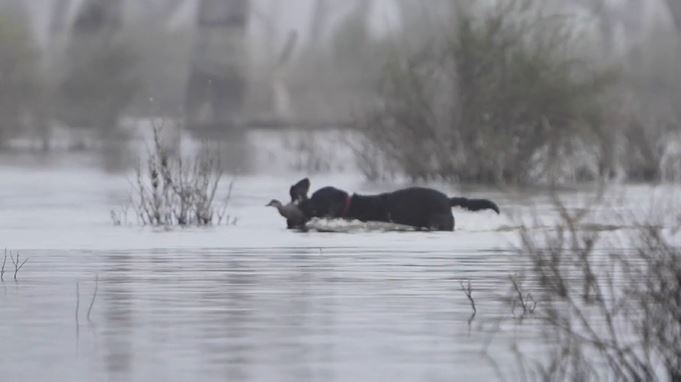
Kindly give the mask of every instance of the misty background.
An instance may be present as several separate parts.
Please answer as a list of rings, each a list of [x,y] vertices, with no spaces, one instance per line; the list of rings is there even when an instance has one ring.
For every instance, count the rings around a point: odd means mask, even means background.
[[[254,156],[264,157],[266,163],[284,152],[291,152],[287,167],[308,172],[324,172],[349,162],[368,179],[442,179],[491,184],[572,183],[604,178],[623,181],[650,182],[678,180],[681,161],[681,6],[674,0],[637,1],[627,0],[561,1],[372,0],[339,2],[327,0],[183,0],[1,0],[0,5],[0,149],[8,155],[48,155],[85,151],[101,158],[102,167],[116,172],[128,168],[149,135],[150,126],[160,120],[172,136],[219,148],[223,166],[234,171],[257,171]]]

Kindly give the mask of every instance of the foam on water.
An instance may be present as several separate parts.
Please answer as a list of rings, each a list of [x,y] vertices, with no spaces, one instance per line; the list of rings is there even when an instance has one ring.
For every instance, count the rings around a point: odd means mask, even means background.
[[[417,230],[413,227],[394,223],[380,222],[364,222],[357,220],[335,219],[326,219],[314,218],[306,224],[306,229],[322,232],[351,233],[386,232],[412,232]]]

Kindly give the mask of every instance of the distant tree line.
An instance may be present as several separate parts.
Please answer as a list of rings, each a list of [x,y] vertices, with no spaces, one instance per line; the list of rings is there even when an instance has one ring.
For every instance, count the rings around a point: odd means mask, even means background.
[[[431,37],[416,41],[411,33],[420,21],[405,22],[401,33],[410,44],[400,44],[400,34],[391,37],[397,40],[396,48],[389,51],[384,68],[376,83],[377,97],[356,122],[363,141],[355,144],[360,167],[370,179],[400,173],[415,179],[439,178],[495,184],[571,183],[602,178],[641,181],[675,180],[679,178],[681,165],[681,82],[678,70],[681,65],[681,33],[676,29],[654,25],[651,32],[630,36],[623,50],[611,47],[632,20],[589,3],[587,7],[559,2],[509,0],[497,2],[493,6],[453,1],[446,16],[449,20],[431,31]],[[576,11],[589,14],[588,23]]]

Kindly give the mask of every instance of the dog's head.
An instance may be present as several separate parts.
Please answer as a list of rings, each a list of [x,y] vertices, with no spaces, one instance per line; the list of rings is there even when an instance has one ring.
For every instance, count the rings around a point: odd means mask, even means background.
[[[333,187],[325,187],[320,189],[315,192],[308,198],[310,183],[309,179],[305,178],[294,185],[290,188],[290,194],[293,202],[297,204],[303,213],[307,221],[315,217],[332,218],[342,217],[348,195],[345,191],[340,190]]]
[[[303,201],[308,199],[307,195],[309,191],[310,187],[310,181],[308,178],[304,178],[292,186],[290,188],[291,203],[299,204]]]

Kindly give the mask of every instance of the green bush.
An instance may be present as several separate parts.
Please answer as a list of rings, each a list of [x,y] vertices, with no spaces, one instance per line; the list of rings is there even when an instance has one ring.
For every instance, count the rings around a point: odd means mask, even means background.
[[[612,71],[592,69],[587,62],[574,53],[574,33],[569,19],[544,13],[540,8],[527,2],[507,1],[493,8],[460,10],[444,40],[407,54],[397,53],[385,67],[379,87],[381,99],[360,123],[362,134],[391,162],[412,178],[452,178],[464,181],[494,183],[529,183],[554,180],[567,176],[578,178],[599,176],[607,163],[603,125],[605,92],[614,79]],[[589,161],[580,160],[586,153],[595,158]]]

